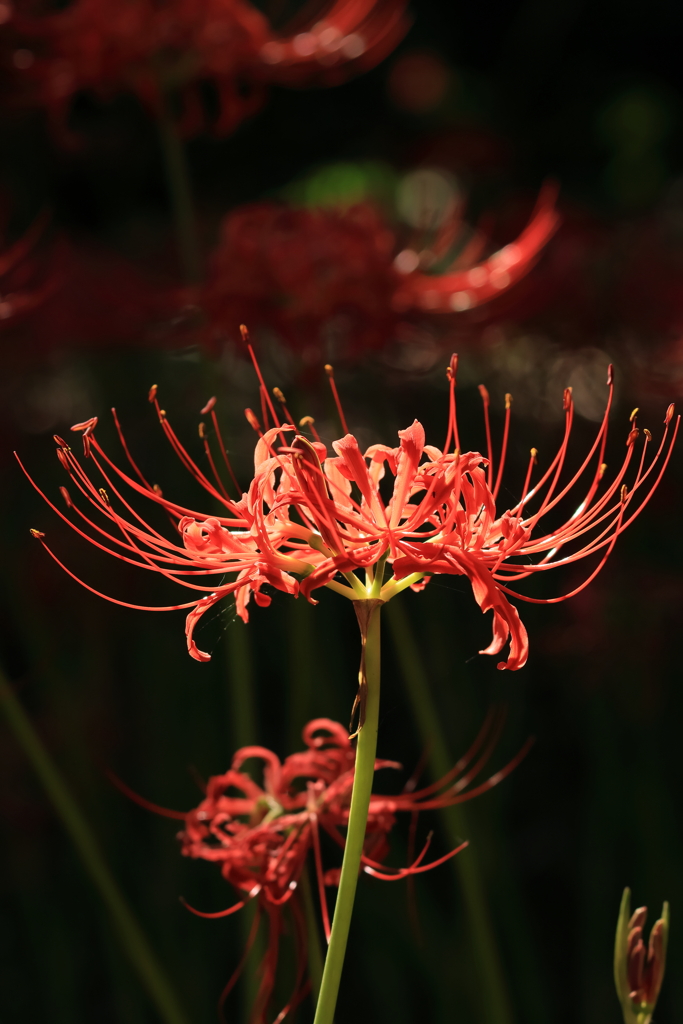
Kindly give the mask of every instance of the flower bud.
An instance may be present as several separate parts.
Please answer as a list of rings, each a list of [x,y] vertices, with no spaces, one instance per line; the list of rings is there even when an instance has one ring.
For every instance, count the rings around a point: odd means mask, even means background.
[[[622,898],[615,939],[614,964],[614,975],[617,994],[621,1004],[625,1024],[647,1024],[651,1021],[664,976],[669,925],[669,905],[664,901],[661,917],[652,928],[647,949],[643,940],[643,930],[647,914],[647,907],[638,908],[631,916],[630,903],[630,890],[626,887]]]

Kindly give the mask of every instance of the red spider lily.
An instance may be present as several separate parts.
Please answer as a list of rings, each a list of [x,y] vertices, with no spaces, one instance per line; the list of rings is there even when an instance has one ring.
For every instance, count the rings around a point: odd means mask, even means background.
[[[555,189],[548,187],[543,190],[532,218],[518,239],[481,261],[487,238],[479,233],[454,258],[448,255],[462,241],[463,225],[460,208],[454,211],[420,255],[420,241],[412,238],[410,247],[401,247],[394,231],[375,207],[365,202],[344,210],[294,208],[270,202],[250,204],[232,211],[223,222],[220,240],[211,257],[209,276],[201,301],[209,314],[211,337],[221,337],[227,323],[264,323],[272,327],[291,345],[315,357],[318,341],[327,325],[345,338],[350,355],[383,344],[399,316],[414,311],[461,313],[500,297],[531,270],[560,222],[554,205]],[[430,272],[422,265],[443,266],[445,260],[448,269]]]
[[[71,428],[83,434],[84,455],[101,479],[94,483],[68,444],[57,436],[57,455],[87,506],[103,514],[105,527],[89,517],[62,487],[62,494],[75,520],[68,518],[33,484],[58,515],[90,543],[123,561],[160,574],[193,592],[192,600],[156,608],[108,597],[114,603],[140,610],[188,609],[186,632],[189,653],[200,662],[211,658],[195,646],[194,631],[201,616],[222,598],[235,594],[238,613],[247,622],[250,595],[263,607],[272,599],[262,591],[266,584],[314,603],[312,591],[325,586],[353,601],[388,600],[407,587],[420,591],[434,574],[466,575],[482,612],[493,611],[493,640],[481,653],[497,655],[510,639],[510,653],[498,668],[520,669],[528,659],[528,634],[509,596],[533,603],[554,604],[581,592],[604,566],[619,536],[643,509],[659,483],[670,458],[681,417],[670,431],[675,407],[668,406],[662,439],[651,456],[652,436],[646,428],[641,453],[637,455],[636,409],[631,417],[624,460],[609,484],[605,484],[605,454],[613,388],[612,367],[608,374],[608,397],[603,419],[589,452],[568,481],[562,479],[575,412],[570,388],[564,394],[565,430],[557,454],[535,475],[538,453],[533,449],[518,501],[502,510],[497,507],[509,438],[511,398],[507,395],[504,434],[496,470],[488,415],[489,395],[482,385],[488,456],[462,450],[456,411],[456,355],[448,367],[450,393],[448,427],[442,450],[426,443],[424,429],[418,421],[399,433],[399,446],[373,444],[363,453],[347,426],[331,367],[327,371],[345,435],[331,445],[336,455],[330,457],[309,416],[300,422],[313,430],[313,442],[297,432],[279,388],[275,390],[287,420],[282,424],[254,359],[260,385],[263,424],[250,409],[246,415],[259,434],[254,456],[255,474],[246,494],[232,500],[218,472],[205,427],[200,428],[211,476],[201,470],[175,434],[153,388],[150,394],[166,437],[188,470],[225,512],[221,516],[195,512],[166,498],[143,477],[129,451],[114,412],[116,425],[134,476],[116,466],[95,437],[96,417]],[[583,582],[559,597],[539,598],[521,594],[509,585],[551,569],[571,565],[594,554],[599,560]],[[166,510],[180,535],[171,541],[142,518],[119,489],[120,483]],[[542,534],[540,521],[570,501],[572,513]],[[219,448],[231,474],[212,399],[202,412],[211,415]],[[59,565],[76,580],[47,545],[42,531],[32,531]],[[356,573],[365,569],[365,583]]]
[[[161,5],[153,0],[126,0],[113,6],[105,0],[76,0],[63,10],[35,17],[17,13],[5,32],[14,32],[5,62],[12,68],[15,87],[26,100],[43,104],[60,125],[75,92],[88,89],[106,97],[123,90],[135,92],[147,105],[157,108],[161,90],[181,90],[184,102],[183,128],[198,131],[204,120],[199,84],[207,79],[215,83],[221,110],[213,126],[217,133],[229,133],[261,104],[265,86],[270,82],[293,85],[334,84],[381,61],[395,46],[408,28],[403,0],[336,0],[316,18],[298,24],[296,33],[277,35],[261,12],[245,0],[175,0]]]
[[[222,874],[241,898],[225,910],[207,913],[188,907],[199,916],[212,919],[230,916],[255,898],[269,925],[269,942],[263,965],[261,987],[251,1018],[255,1023],[263,1021],[276,976],[283,910],[290,907],[298,952],[297,982],[290,1000],[277,1019],[281,1020],[307,993],[304,985],[306,936],[298,887],[308,856],[312,852],[324,933],[329,940],[330,929],[325,886],[338,884],[338,869],[324,871],[321,844],[321,831],[343,849],[354,775],[355,752],[346,729],[325,717],[308,722],[302,733],[307,750],[288,756],[282,763],[273,752],[257,745],[237,750],[229,772],[209,778],[203,801],[187,814],[166,810],[141,799],[116,780],[127,794],[149,809],[185,821],[180,837],[182,855],[218,863]],[[408,787],[395,796],[372,795],[362,862],[364,871],[373,877],[391,881],[411,877],[437,867],[461,851],[468,843],[429,863],[424,862],[431,838],[410,866],[395,869],[382,864],[389,851],[388,839],[399,812],[417,813],[464,802],[486,792],[507,776],[527,753],[528,742],[507,766],[479,784],[475,784],[499,739],[504,717],[491,711],[470,749],[441,780],[420,790]],[[263,785],[259,785],[241,768],[250,758],[263,762]],[[221,995],[221,1005],[239,977],[241,964]],[[376,760],[375,769],[402,767],[394,762]]]

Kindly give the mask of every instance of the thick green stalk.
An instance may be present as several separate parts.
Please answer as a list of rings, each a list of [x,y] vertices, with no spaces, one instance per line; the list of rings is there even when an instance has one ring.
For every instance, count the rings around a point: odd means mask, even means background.
[[[187,1019],[145,936],[127,904],[81,811],[4,676],[0,673],[0,704],[10,726],[46,791],[65,827],[77,851],[86,870],[108,909],[117,930],[123,948],[163,1020],[168,1024],[187,1024]]]
[[[474,948],[474,957],[480,977],[479,989],[485,1001],[486,1024],[513,1024],[511,1002],[485,894],[484,883],[476,856],[470,850],[451,860],[462,892],[467,918],[468,932]],[[445,775],[453,764],[431,695],[429,683],[412,631],[409,618],[400,602],[392,601],[388,607],[387,612],[393,643],[422,743],[428,754],[428,764],[434,781]],[[456,805],[439,811],[450,844],[455,847],[467,836],[467,816],[464,806]]]
[[[190,285],[199,283],[202,278],[200,253],[192,192],[186,155],[183,143],[179,136],[170,106],[169,97],[162,91],[162,104],[158,119],[159,134],[161,143],[168,186],[174,220],[179,256],[185,282]]]
[[[331,933],[314,1024],[332,1024],[336,1006],[361,861],[373,779],[377,742],[380,694],[380,616],[381,602],[372,600],[354,602],[361,629],[363,650],[359,677],[362,694],[365,689],[364,720],[358,736],[354,781],[342,868]]]

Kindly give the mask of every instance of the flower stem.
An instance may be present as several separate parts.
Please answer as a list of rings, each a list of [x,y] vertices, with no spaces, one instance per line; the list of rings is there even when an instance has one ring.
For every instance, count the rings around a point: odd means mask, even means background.
[[[241,620],[234,620],[227,629],[227,659],[229,690],[228,695],[230,722],[230,749],[234,750],[256,743],[258,731],[254,690],[254,670],[250,632]],[[251,1018],[259,987],[258,969],[265,951],[263,933],[261,928],[255,938],[245,963],[242,978],[242,1001],[241,1014],[243,1021],[248,1022]],[[251,934],[258,902],[254,900],[239,914],[243,940],[245,947]]]
[[[468,852],[451,860],[462,892],[469,933],[474,949],[474,957],[479,975],[479,990],[485,998],[484,1017],[486,1024],[514,1024],[510,998],[486,898],[484,884],[478,860]],[[423,667],[408,616],[400,602],[392,602],[387,612],[393,643],[422,743],[428,752],[428,763],[433,780],[437,780],[446,774],[453,764],[431,695],[429,681]],[[440,814],[450,845],[459,845],[467,831],[467,817],[465,808],[461,805],[441,809]]]
[[[86,870],[108,909],[117,930],[123,948],[163,1020],[168,1024],[187,1024],[187,1019],[144,934],[132,913],[111,872],[82,812],[76,803],[59,771],[53,762],[4,676],[0,672],[0,704],[10,727],[33,767],[64,825],[77,851]]]
[[[309,868],[303,872],[299,883],[303,899],[304,913],[306,925],[308,962],[309,975],[314,1003],[317,1001],[321,985],[323,966],[323,956],[321,948],[318,922],[310,877]]]
[[[200,283],[202,274],[195,213],[186,154],[182,141],[179,136],[173,116],[168,95],[161,89],[161,107],[158,119],[159,135],[161,143],[171,204],[173,213],[179,257],[185,282],[190,285]]]
[[[372,600],[354,602],[361,629],[363,649],[359,678],[362,691],[366,687],[364,721],[358,735],[354,780],[342,868],[331,933],[315,1017],[314,1024],[332,1024],[336,1005],[361,861],[373,779],[377,742],[380,690],[380,616],[381,602]]]

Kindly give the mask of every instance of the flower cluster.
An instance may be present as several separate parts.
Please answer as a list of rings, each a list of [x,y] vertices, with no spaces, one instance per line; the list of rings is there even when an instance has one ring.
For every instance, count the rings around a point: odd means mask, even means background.
[[[199,130],[205,121],[199,83],[209,80],[215,84],[221,110],[213,126],[217,133],[229,132],[258,107],[268,82],[295,85],[332,84],[375,65],[391,51],[407,29],[403,0],[367,0],[361,3],[339,0],[292,35],[275,33],[262,13],[246,0],[175,0],[161,5],[153,0],[123,0],[113,6],[105,0],[75,0],[62,10],[40,16],[25,16],[19,9],[3,29],[13,45],[6,45],[6,63],[13,72],[13,85],[25,101],[43,104],[57,123],[62,123],[74,93],[90,89],[106,98],[120,91],[133,91],[149,106],[157,108],[161,90],[180,90],[184,99],[183,126],[186,131]]]
[[[238,614],[247,622],[250,597],[263,607],[271,603],[265,585],[315,603],[313,592],[325,586],[354,601],[373,599],[386,602],[408,586],[420,591],[434,574],[466,576],[482,612],[493,611],[493,641],[481,653],[497,655],[510,640],[509,656],[498,668],[520,669],[528,655],[527,633],[510,596],[534,603],[553,603],[567,599],[587,586],[604,565],[618,537],[648,502],[668,463],[680,420],[670,429],[674,408],[667,409],[662,439],[655,447],[648,429],[638,456],[637,409],[631,416],[624,460],[608,484],[604,459],[613,390],[611,367],[608,376],[609,395],[604,416],[589,452],[567,481],[562,478],[574,417],[571,389],[564,391],[565,430],[558,452],[537,473],[538,452],[533,448],[523,484],[511,505],[497,506],[509,438],[511,398],[507,395],[504,432],[497,467],[491,439],[488,392],[482,387],[488,454],[462,449],[456,412],[456,356],[448,367],[450,393],[448,427],[442,448],[428,443],[419,421],[398,433],[399,446],[373,444],[363,452],[346,423],[331,367],[327,367],[344,434],[327,449],[309,416],[296,428],[281,392],[275,388],[285,422],[279,416],[256,363],[261,395],[261,421],[251,409],[246,416],[259,434],[254,456],[254,476],[245,494],[233,499],[219,474],[205,424],[200,429],[210,474],[205,474],[176,436],[153,388],[150,395],[163,430],[184,465],[224,511],[222,515],[199,513],[170,500],[146,480],[130,453],[114,412],[120,439],[134,476],[114,464],[95,436],[96,417],[71,428],[82,433],[86,463],[81,463],[67,442],[56,436],[58,458],[84,501],[85,512],[64,487],[62,493],[73,520],[42,495],[62,519],[97,548],[125,562],[157,573],[191,592],[191,600],[157,608],[109,597],[114,603],[143,610],[187,609],[186,634],[189,654],[202,662],[211,657],[197,648],[193,633],[204,612],[226,597],[235,595]],[[599,560],[585,580],[563,596],[542,599],[522,594],[510,585],[551,569],[566,566],[593,555]],[[121,484],[166,510],[176,526],[176,536],[170,539],[143,520],[120,490]],[[212,398],[202,412],[211,416],[217,445],[235,484]],[[544,533],[541,523],[568,500],[572,511]],[[32,530],[54,559],[76,580],[47,545],[42,531]],[[91,509],[103,514],[106,527],[89,517]],[[100,480],[93,481],[85,468],[89,461]],[[633,462],[635,471],[628,485],[626,476]],[[299,429],[311,431],[310,441]]]
[[[199,300],[208,313],[211,337],[224,335],[226,323],[267,324],[302,354],[315,356],[324,332],[334,335],[335,344],[351,354],[381,345],[391,333],[397,317],[412,311],[461,314],[501,296],[524,277],[534,265],[558,226],[554,189],[544,188],[527,227],[513,242],[482,259],[486,238],[480,234],[464,245],[465,232],[460,208],[455,209],[424,248],[418,238],[400,239],[379,210],[368,202],[345,208],[298,208],[272,202],[249,204],[232,211],[223,222],[220,238],[210,260],[209,278]]]
[[[339,868],[324,870],[321,838],[324,833],[334,846],[344,849],[354,775],[355,752],[346,729],[339,723],[323,718],[310,721],[303,730],[304,751],[290,755],[282,763],[272,751],[256,745],[237,750],[227,773],[209,778],[202,802],[187,814],[163,809],[137,796],[117,780],[117,784],[142,806],[184,822],[179,838],[183,855],[216,863],[226,881],[236,890],[241,899],[224,910],[208,913],[187,907],[199,916],[212,919],[228,917],[254,899],[269,922],[269,942],[263,966],[261,989],[251,1019],[260,1023],[271,996],[277,968],[282,912],[286,906],[291,912],[299,955],[296,987],[280,1019],[305,995],[305,932],[298,888],[308,856],[312,852],[323,928],[327,939],[331,933],[325,887],[338,884]],[[419,789],[410,784],[395,796],[372,794],[362,860],[364,873],[383,880],[399,880],[433,869],[461,851],[467,843],[429,863],[424,862],[431,839],[409,866],[395,869],[382,863],[389,852],[389,837],[399,812],[416,813],[462,803],[486,792],[509,775],[527,753],[528,742],[502,770],[476,784],[499,739],[504,717],[492,710],[469,750],[440,781]],[[262,761],[264,782],[260,785],[243,769],[246,761]],[[374,769],[401,768],[396,762],[376,760]],[[239,976],[239,967],[222,993],[222,1003]]]

